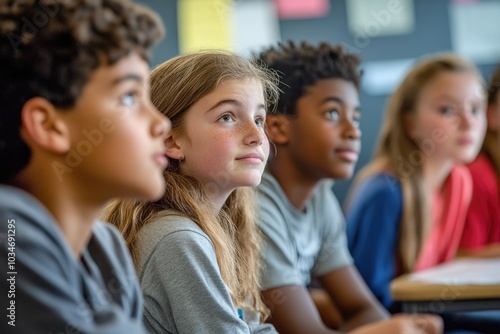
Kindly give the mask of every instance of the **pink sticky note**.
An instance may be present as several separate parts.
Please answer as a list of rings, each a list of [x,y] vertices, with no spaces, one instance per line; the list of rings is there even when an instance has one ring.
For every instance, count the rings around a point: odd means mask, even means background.
[[[296,19],[318,17],[324,16],[328,14],[329,10],[329,0],[275,0],[276,5],[279,17],[285,19]]]
[[[478,0],[453,0],[452,2],[455,4],[473,4],[479,2]]]

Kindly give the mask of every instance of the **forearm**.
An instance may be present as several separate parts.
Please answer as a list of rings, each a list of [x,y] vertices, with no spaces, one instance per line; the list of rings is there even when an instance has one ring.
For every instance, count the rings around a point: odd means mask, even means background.
[[[371,304],[364,309],[359,311],[350,317],[345,317],[345,320],[341,327],[341,332],[347,332],[357,328],[366,324],[372,323],[383,320],[388,319],[389,315],[385,309],[380,306],[376,304]]]

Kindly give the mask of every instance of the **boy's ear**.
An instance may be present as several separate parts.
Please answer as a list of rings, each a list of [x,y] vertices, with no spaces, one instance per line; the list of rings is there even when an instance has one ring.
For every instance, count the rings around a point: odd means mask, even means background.
[[[177,143],[172,134],[171,133],[165,141],[165,155],[170,158],[172,158],[178,160],[181,158],[184,158],[184,154],[181,148]]]
[[[40,97],[36,97],[27,101],[24,105],[21,112],[21,134],[24,140],[31,146],[39,147],[45,150],[58,154],[63,154],[68,152],[71,146],[70,133],[67,125],[60,116],[54,105],[45,99]]]
[[[283,145],[288,143],[289,139],[290,125],[290,121],[288,117],[284,115],[268,115],[266,119],[266,132],[268,136],[270,141],[274,142],[275,144],[279,144]]]

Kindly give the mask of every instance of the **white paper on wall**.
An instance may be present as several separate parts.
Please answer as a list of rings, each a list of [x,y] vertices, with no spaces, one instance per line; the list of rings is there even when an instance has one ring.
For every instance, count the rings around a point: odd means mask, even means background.
[[[364,36],[373,37],[389,35],[398,35],[410,33],[414,29],[415,23],[414,5],[413,0],[346,0],[347,16],[349,29],[354,36]]]
[[[362,89],[368,94],[373,95],[388,95],[392,93],[403,79],[414,63],[415,59],[403,59],[399,60],[379,61],[366,61],[363,65]]]
[[[474,3],[450,3],[449,7],[450,11],[450,25],[453,50],[477,63],[496,63],[500,62],[500,1],[497,0],[493,1],[478,1]]]
[[[248,56],[252,53],[261,51],[264,47],[268,47],[277,43],[280,39],[280,31],[278,17],[273,2],[266,0],[254,0],[250,1],[236,1],[233,8],[234,14],[234,22],[233,37],[234,45],[233,50],[241,55]]]

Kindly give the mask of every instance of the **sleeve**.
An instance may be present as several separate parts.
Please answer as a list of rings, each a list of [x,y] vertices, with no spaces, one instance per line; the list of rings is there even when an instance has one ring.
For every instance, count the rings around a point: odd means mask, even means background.
[[[145,324],[150,332],[155,333],[175,332],[180,333],[216,333],[225,334],[250,333],[249,327],[239,317],[226,286],[221,277],[213,245],[206,236],[191,230],[179,230],[168,234],[162,238],[145,264],[141,279],[145,302],[144,308]]]
[[[265,290],[282,286],[303,285],[296,261],[297,254],[293,250],[286,225],[285,218],[275,203],[264,194],[259,194],[260,208],[258,225],[263,237],[262,252],[262,259],[263,265],[261,279],[261,289]]]
[[[1,318],[9,320],[0,322],[0,333],[52,333],[69,332],[115,334],[124,333],[144,333],[142,319],[133,319],[117,304],[112,303],[98,310],[91,310],[85,299],[81,279],[75,268],[73,255],[63,240],[59,230],[49,215],[32,201],[15,209],[0,205],[0,261],[9,265],[2,268],[0,275],[0,286],[3,297],[2,310],[8,312]],[[0,203],[8,200],[0,195]]]
[[[396,274],[395,260],[397,243],[402,209],[402,194],[400,186],[393,177],[386,175],[380,175],[366,181],[358,190],[346,214],[348,245],[356,267],[375,296],[387,309],[391,309],[393,301],[390,292],[390,283]]]
[[[330,272],[343,267],[349,266],[353,264],[353,260],[348,250],[346,233],[345,228],[345,220],[341,209],[337,199],[334,195],[332,187],[327,185],[324,189],[325,193],[324,197],[325,201],[322,206],[325,213],[321,216],[323,231],[320,251],[313,270],[314,277],[320,277]]]

